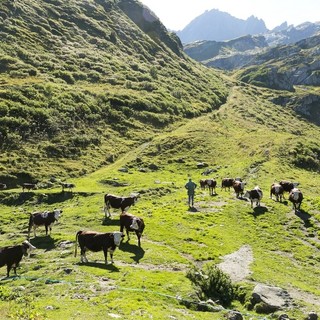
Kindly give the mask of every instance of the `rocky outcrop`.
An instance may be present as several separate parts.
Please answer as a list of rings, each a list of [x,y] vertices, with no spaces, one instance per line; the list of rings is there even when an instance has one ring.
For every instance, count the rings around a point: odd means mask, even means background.
[[[283,290],[282,288],[264,285],[263,284],[259,284],[255,286],[252,294],[251,307],[258,313],[262,313],[266,314],[274,312],[288,307],[292,304],[292,300],[290,296],[287,291]]]

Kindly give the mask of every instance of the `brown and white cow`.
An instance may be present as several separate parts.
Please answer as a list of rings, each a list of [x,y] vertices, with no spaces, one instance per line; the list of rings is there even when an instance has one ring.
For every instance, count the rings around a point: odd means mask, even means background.
[[[26,240],[20,245],[10,246],[0,248],[0,267],[7,266],[7,277],[9,277],[9,274],[12,267],[14,271],[15,276],[16,274],[16,268],[18,267],[21,260],[23,256],[29,256],[31,251],[35,249],[35,248],[31,243]]]
[[[244,192],[244,190],[246,183],[241,181],[235,180],[233,183],[233,187],[236,194],[236,198],[239,198],[239,195],[242,199]]]
[[[263,193],[259,186],[257,186],[253,189],[245,192],[244,197],[249,199],[251,203],[251,207],[253,207],[253,202],[257,203],[256,204],[256,206],[260,206],[260,201],[262,198],[263,197]]]
[[[221,188],[225,190],[227,189],[225,188],[228,188],[229,192],[231,187],[232,187],[235,180],[234,178],[223,178],[221,184]]]
[[[84,263],[88,262],[86,255],[87,250],[95,252],[103,251],[106,265],[107,263],[107,256],[109,251],[112,264],[113,262],[113,254],[117,247],[119,247],[123,234],[122,232],[103,233],[92,231],[78,231],[76,235],[75,254],[75,258],[77,255],[77,247],[79,243],[81,251],[81,262]]]
[[[276,199],[276,201],[278,201],[282,202],[283,196],[284,191],[283,186],[277,183],[273,183],[270,188],[270,197],[272,200],[272,195],[275,195]]]
[[[24,193],[25,189],[29,191],[32,190],[36,189],[37,187],[38,186],[34,183],[23,183],[22,186],[22,190]]]
[[[138,240],[138,244],[141,248],[141,244],[140,239],[144,230],[145,226],[144,221],[143,219],[135,216],[126,212],[122,212],[120,216],[120,232],[123,232],[125,227],[128,240],[130,240],[129,232],[135,232],[137,236]]]
[[[48,229],[51,234],[52,227],[55,222],[59,219],[62,213],[62,210],[58,209],[54,209],[53,211],[48,211],[31,213],[30,215],[28,229],[28,239],[30,239],[30,234],[32,226],[34,230],[34,237],[36,237],[36,228],[40,226],[45,226],[46,234],[47,236],[48,234]]]
[[[131,206],[132,206],[137,202],[139,195],[132,195],[128,197],[120,197],[110,194],[106,194],[104,197],[104,208],[105,216],[111,217],[110,208],[119,209],[123,212]]]
[[[303,199],[303,195],[301,191],[297,188],[294,188],[290,191],[289,196],[289,201],[292,202],[293,206],[293,207],[295,210],[296,211],[300,210],[300,207]]]

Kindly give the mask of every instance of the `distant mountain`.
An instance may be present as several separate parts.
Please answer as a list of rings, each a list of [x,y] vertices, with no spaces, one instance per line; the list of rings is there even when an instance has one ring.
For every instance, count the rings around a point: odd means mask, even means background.
[[[253,16],[250,17],[246,20],[239,19],[234,17],[228,13],[213,9],[214,10],[207,11],[193,20],[182,30],[177,32],[178,35],[183,43],[187,43],[200,40],[210,40],[221,41],[228,40],[250,34],[255,34],[264,33],[268,31],[263,20],[257,18]]]

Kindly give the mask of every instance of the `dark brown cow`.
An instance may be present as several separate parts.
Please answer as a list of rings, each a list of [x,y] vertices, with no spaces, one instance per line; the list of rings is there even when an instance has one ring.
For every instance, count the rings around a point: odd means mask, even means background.
[[[137,236],[138,240],[138,244],[140,248],[141,244],[140,239],[144,230],[145,226],[143,219],[135,216],[131,214],[124,212],[122,212],[120,216],[120,232],[123,232],[124,228],[126,229],[126,232],[128,240],[130,240],[129,232],[135,232]]]
[[[253,189],[245,192],[244,197],[249,199],[251,203],[251,207],[253,207],[253,202],[256,202],[256,206],[260,206],[260,200],[262,199],[263,195],[263,193],[259,186],[257,186]]]
[[[200,187],[203,191],[206,187],[208,185],[206,184],[206,180],[204,179],[202,179],[198,182],[200,182]]]
[[[292,202],[293,206],[293,207],[295,210],[296,211],[300,210],[300,207],[303,199],[303,195],[301,191],[297,188],[294,188],[290,191],[289,196],[289,201]]]
[[[36,184],[32,183],[23,183],[22,186],[22,190],[24,193],[25,189],[29,191],[32,190],[36,189],[37,188]]]
[[[236,198],[239,198],[239,195],[242,199],[244,192],[244,188],[246,183],[241,181],[234,181],[233,183],[233,187],[236,194]]]
[[[7,189],[7,185],[3,183],[0,183],[0,190],[2,190]]]
[[[215,188],[216,188],[217,183],[215,179],[207,179],[205,180],[206,182],[207,187],[208,185],[210,195],[212,195],[216,194]]]
[[[47,236],[48,234],[48,229],[51,234],[52,226],[60,217],[62,212],[63,211],[59,209],[55,209],[51,212],[47,211],[41,212],[37,212],[30,214],[28,230],[28,239],[30,239],[30,233],[32,226],[34,230],[34,237],[36,237],[36,228],[40,226],[45,226],[46,234]]]
[[[9,246],[1,248],[0,249],[0,267],[7,266],[7,277],[9,277],[9,274],[12,267],[14,271],[15,276],[16,274],[16,269],[19,265],[20,262],[23,256],[28,256],[32,250],[36,248],[32,245],[26,239],[21,245]]]
[[[235,180],[236,179],[230,178],[224,178],[222,179],[221,188],[226,190],[227,187],[230,192],[230,187],[232,187]]]
[[[72,191],[73,188],[75,188],[75,184],[71,183],[66,183],[62,182],[61,184],[62,188],[62,192],[64,192],[64,189],[69,189],[67,190]]]
[[[284,188],[282,189],[286,192],[287,192],[291,193],[289,192],[300,184],[299,183],[295,183],[288,181],[282,180],[278,183]],[[283,195],[283,199],[285,199],[284,197],[284,193]]]
[[[104,204],[105,202],[104,208],[105,216],[111,217],[110,208],[119,209],[123,212],[131,206],[132,206],[137,202],[139,195],[134,195],[127,197],[120,197],[110,194],[106,194],[104,197]]]
[[[88,250],[93,252],[97,252],[102,251],[104,252],[105,263],[107,264],[107,256],[109,251],[112,264],[113,262],[113,254],[116,249],[120,244],[123,234],[122,232],[103,233],[92,231],[78,231],[76,235],[75,258],[77,254],[77,247],[79,243],[81,251],[81,262],[88,262],[88,259],[86,257],[86,251]]]
[[[281,185],[277,183],[273,183],[271,186],[270,191],[270,197],[272,200],[272,195],[275,195],[276,197],[276,201],[278,201],[282,202],[284,190],[282,186],[283,185]]]

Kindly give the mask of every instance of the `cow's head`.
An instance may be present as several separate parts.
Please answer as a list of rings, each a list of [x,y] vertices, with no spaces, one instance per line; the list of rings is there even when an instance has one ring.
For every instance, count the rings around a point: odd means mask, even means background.
[[[54,216],[54,217],[57,221],[59,219],[63,211],[59,209],[55,209],[53,210]]]
[[[25,256],[29,256],[32,250],[36,249],[36,247],[32,245],[29,241],[25,240],[25,242],[24,240],[22,244],[24,249],[23,255],[24,254]]]
[[[117,232],[113,232],[114,242],[115,245],[118,246],[120,245],[121,240],[123,236],[123,233],[118,231]]]
[[[139,226],[137,221],[139,220],[138,218],[134,217],[130,226],[131,229],[135,230],[139,230]]]

